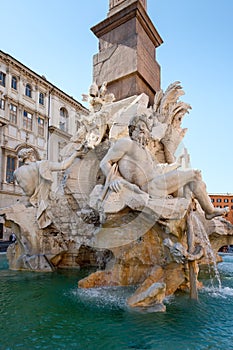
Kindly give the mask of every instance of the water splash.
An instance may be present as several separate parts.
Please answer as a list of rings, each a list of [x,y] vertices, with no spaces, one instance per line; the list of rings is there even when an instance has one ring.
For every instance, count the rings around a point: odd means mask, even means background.
[[[132,288],[133,287],[101,287],[97,288],[80,289],[82,288],[72,289],[71,293],[72,297],[76,299],[77,301],[82,303],[86,305],[90,305],[94,306],[98,309],[123,309],[127,308],[126,301],[127,297],[131,295],[133,291],[136,287]]]
[[[212,287],[204,287],[202,291],[202,292],[207,293],[209,297],[214,297],[218,298],[227,299],[229,297],[233,297],[233,288],[227,287],[222,287],[221,289],[214,287],[210,286]]]
[[[211,284],[214,289],[214,279],[215,277],[215,280],[216,278],[218,284],[218,288],[221,289],[222,285],[219,272],[217,266],[216,258],[213,250],[207,233],[205,229],[203,224],[198,216],[195,212],[191,212],[190,215],[191,222],[193,226],[194,229],[196,229],[195,235],[196,235],[202,246],[204,250],[204,254],[207,260],[209,273],[211,280]],[[212,272],[214,272],[214,277],[212,279]]]

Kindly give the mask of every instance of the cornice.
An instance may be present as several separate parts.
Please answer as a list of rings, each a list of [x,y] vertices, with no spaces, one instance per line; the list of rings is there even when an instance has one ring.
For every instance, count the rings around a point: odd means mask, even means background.
[[[56,127],[51,125],[48,129],[50,134],[53,134],[54,133],[60,136],[65,137],[68,141],[72,136],[72,135]]]
[[[40,84],[45,86],[48,90],[52,90],[64,98],[77,108],[77,107],[81,110],[85,111],[87,110],[81,103],[76,100],[71,96],[67,94],[63,91],[50,82],[43,76],[38,75],[38,74],[8,54],[0,50],[0,60],[2,60],[7,66],[12,65],[10,66],[16,67],[17,70],[21,72],[21,74],[33,80],[36,84]]]
[[[118,27],[122,24],[128,22],[131,18],[136,18],[142,26],[154,45],[156,47],[160,46],[163,42],[163,41],[159,34],[154,26],[141,2],[137,1],[104,20],[91,28],[92,32],[99,38],[109,32]]]
[[[14,153],[16,153],[15,149],[9,146],[3,145],[2,144],[1,148],[7,151]]]
[[[77,102],[71,97],[63,94],[62,91],[54,89],[50,92],[51,96],[57,96],[68,102],[77,109],[78,107],[78,110],[86,112],[87,110],[86,108],[79,104],[77,106]]]

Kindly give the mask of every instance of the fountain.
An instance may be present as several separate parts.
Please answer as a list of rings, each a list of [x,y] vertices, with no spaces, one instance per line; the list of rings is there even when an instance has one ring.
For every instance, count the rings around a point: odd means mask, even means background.
[[[105,286],[139,286],[127,301],[131,308],[153,312],[166,310],[164,299],[179,290],[189,291],[192,299],[198,300],[198,289],[202,287],[198,280],[199,267],[207,262],[216,265],[216,253],[223,244],[233,244],[233,226],[222,217],[227,213],[227,209],[214,208],[207,193],[200,171],[191,169],[187,149],[182,145],[182,140],[187,130],[181,127],[183,117],[189,112],[190,105],[179,99],[184,93],[179,82],[173,82],[165,91],[161,90],[156,93],[153,104],[149,105],[149,97],[144,93],[118,101],[114,101],[114,95],[108,92],[106,82],[99,88],[94,82],[85,98],[90,104],[90,112],[88,116],[82,116],[79,130],[61,152],[63,162],[57,163],[36,159],[30,148],[21,150],[19,156],[24,165],[15,171],[15,178],[28,197],[28,204],[19,203],[13,206],[1,209],[0,214],[16,233],[17,241],[9,247],[7,253],[10,269],[50,272],[60,268],[81,268],[85,266],[95,267],[96,271],[79,281],[79,288],[95,288]],[[53,171],[61,173],[59,186],[54,193],[51,189]]]

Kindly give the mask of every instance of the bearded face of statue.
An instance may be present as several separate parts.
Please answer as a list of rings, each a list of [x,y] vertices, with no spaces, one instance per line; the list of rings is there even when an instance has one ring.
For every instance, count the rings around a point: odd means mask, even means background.
[[[147,126],[146,123],[141,120],[139,120],[137,124],[134,126],[134,130],[132,131],[131,138],[133,140],[140,144],[140,145],[145,146],[147,145],[150,137],[150,131],[149,131]]]

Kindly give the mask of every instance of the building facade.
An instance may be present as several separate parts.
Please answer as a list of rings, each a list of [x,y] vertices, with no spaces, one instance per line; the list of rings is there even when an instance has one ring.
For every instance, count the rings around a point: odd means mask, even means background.
[[[8,54],[0,51],[0,207],[5,207],[14,204],[22,195],[22,191],[14,181],[13,174],[14,170],[19,166],[17,155],[18,151],[25,147],[30,147],[34,149],[38,160],[45,159],[58,162],[60,150],[69,140],[72,135],[78,130],[80,115],[88,113],[87,109],[74,99],[46,80],[44,76],[39,75],[24,65]]]
[[[228,194],[209,194],[210,197],[213,205],[214,205],[214,207],[222,208],[227,207],[229,208],[229,213],[224,217],[233,224],[233,194],[226,193]]]

